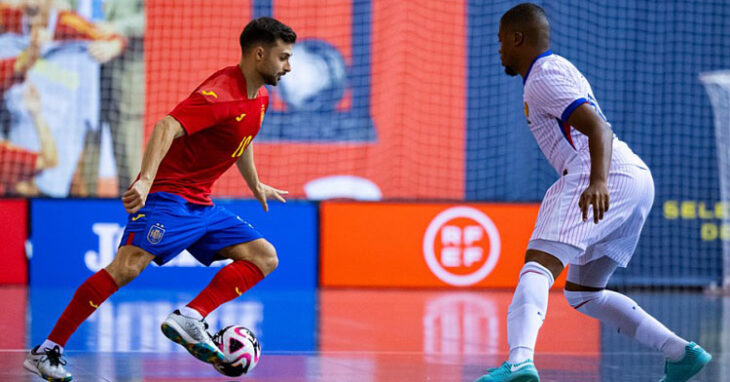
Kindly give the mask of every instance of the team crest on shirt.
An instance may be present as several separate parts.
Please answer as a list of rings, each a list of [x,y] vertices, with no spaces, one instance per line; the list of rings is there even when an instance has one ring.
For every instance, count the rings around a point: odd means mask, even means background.
[[[163,225],[159,223],[155,223],[149,230],[147,236],[147,240],[152,244],[159,244],[163,237],[165,232],[164,225]]]
[[[526,119],[528,124],[531,124],[529,117],[529,107],[527,103],[525,101],[524,104],[524,111]]]

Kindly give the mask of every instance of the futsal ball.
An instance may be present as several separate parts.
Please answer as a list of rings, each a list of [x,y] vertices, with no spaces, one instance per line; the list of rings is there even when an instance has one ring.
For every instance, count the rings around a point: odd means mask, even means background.
[[[216,370],[225,375],[234,377],[243,375],[254,369],[258,362],[261,354],[261,349],[258,341],[254,334],[248,329],[242,326],[232,325],[221,330],[213,337],[225,357],[223,361],[214,364]]]

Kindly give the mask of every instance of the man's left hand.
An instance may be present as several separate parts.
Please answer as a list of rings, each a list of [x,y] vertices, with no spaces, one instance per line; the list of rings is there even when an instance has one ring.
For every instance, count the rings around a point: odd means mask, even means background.
[[[586,222],[588,219],[588,210],[590,206],[593,206],[594,218],[594,223],[597,224],[603,218],[604,214],[609,208],[609,192],[605,182],[598,182],[596,183],[591,183],[580,197],[579,206],[582,212],[583,221]]]
[[[288,191],[280,190],[264,184],[260,182],[257,186],[252,189],[253,194],[256,199],[261,203],[264,210],[268,213],[268,206],[267,199],[272,198],[278,200],[284,203],[286,203],[284,196],[288,194]]]

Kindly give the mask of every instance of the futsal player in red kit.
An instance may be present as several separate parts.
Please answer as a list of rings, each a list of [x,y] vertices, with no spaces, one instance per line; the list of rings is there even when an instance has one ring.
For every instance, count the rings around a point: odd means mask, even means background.
[[[212,184],[235,163],[256,199],[268,210],[267,199],[272,198],[283,202],[286,192],[261,183],[258,178],[253,157],[253,140],[260,129],[269,100],[265,84],[276,86],[281,77],[290,71],[289,58],[297,36],[291,28],[272,18],[263,17],[251,21],[240,34],[241,60],[237,65],[224,68],[214,73],[155,125],[143,157],[141,172],[122,200],[129,217],[118,251],[112,263],[89,278],[78,288],[69,304],[44,342],[33,348],[24,361],[25,368],[49,381],[69,381],[73,378],[65,369],[66,362],[62,356],[64,345],[79,325],[119,288],[130,282],[153,260],[161,266],[186,248],[200,263],[207,265],[216,260],[226,258],[234,260],[218,272],[207,287],[191,302],[170,314],[162,324],[162,332],[171,340],[183,346],[196,358],[214,365],[225,358],[207,332],[204,318],[220,305],[237,297],[260,281],[277,267],[278,260],[274,247],[248,223],[224,208],[214,205],[210,198]]]

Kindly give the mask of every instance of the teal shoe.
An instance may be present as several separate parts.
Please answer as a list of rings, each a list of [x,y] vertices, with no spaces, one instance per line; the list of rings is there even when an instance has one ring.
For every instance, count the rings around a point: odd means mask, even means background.
[[[474,382],[539,382],[540,378],[532,360],[527,360],[517,364],[511,364],[505,361],[500,368],[489,369],[488,374],[484,375]]]
[[[667,361],[665,364],[665,376],[658,382],[685,382],[698,373],[709,363],[712,358],[712,356],[701,347],[693,342],[686,345],[684,357],[680,361],[674,362]]]

